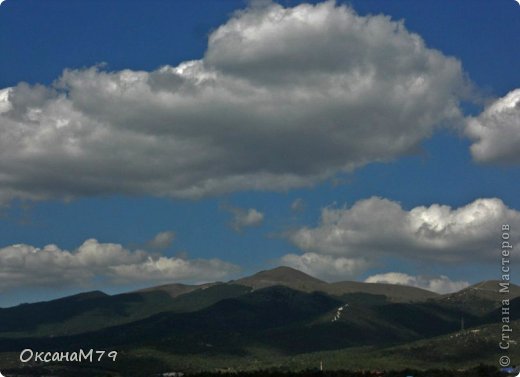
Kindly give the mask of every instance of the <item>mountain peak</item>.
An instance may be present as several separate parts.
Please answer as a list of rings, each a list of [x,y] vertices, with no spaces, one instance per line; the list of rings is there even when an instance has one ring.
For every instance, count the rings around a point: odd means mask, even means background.
[[[499,292],[501,287],[498,285],[503,281],[499,280],[487,280],[472,285],[461,290],[460,291],[445,295],[446,296],[458,296],[468,294],[478,295],[492,299],[495,299],[501,295]],[[516,297],[520,296],[520,287],[510,282],[509,287],[511,297]]]
[[[53,301],[80,301],[93,299],[105,297],[108,297],[109,295],[101,291],[97,290],[93,291],[89,291],[80,293],[73,295],[60,298],[56,300],[50,300]]]
[[[272,269],[261,271],[251,276],[240,279],[234,283],[249,286],[255,289],[263,288],[276,285],[283,285],[291,288],[309,292],[317,290],[326,284],[328,284],[320,280],[293,268],[285,266],[280,266]]]
[[[465,289],[469,289],[480,290],[489,291],[498,291],[499,289],[499,283],[502,281],[496,280],[485,280],[470,286]]]
[[[322,281],[318,279],[299,270],[286,266],[280,266],[275,268],[261,271],[253,276],[269,276],[281,278],[286,279],[301,279],[317,281]]]

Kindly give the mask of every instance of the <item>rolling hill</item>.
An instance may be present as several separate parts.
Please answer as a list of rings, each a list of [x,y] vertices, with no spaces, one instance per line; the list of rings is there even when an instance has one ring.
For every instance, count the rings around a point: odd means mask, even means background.
[[[464,311],[479,315],[483,314],[497,308],[501,305],[501,301],[506,298],[511,299],[520,297],[520,287],[514,284],[510,284],[510,290],[508,294],[502,293],[499,292],[499,281],[495,280],[490,280],[478,283],[454,293],[443,295],[436,298],[436,302],[446,306],[457,308]]]
[[[450,339],[460,340],[457,334],[489,334],[488,328],[498,327],[500,298],[497,282],[483,282],[449,295],[440,295],[414,287],[352,282],[328,283],[288,267],[280,267],[234,281],[191,286],[176,284],[153,287],[144,290],[111,296],[98,291],[85,293],[51,301],[0,309],[0,358],[26,348],[28,344],[38,350],[67,350],[81,348],[118,349],[126,355],[125,366],[136,362],[134,350],[145,350],[160,365],[205,359],[204,368],[220,365],[226,360],[234,360],[241,365],[242,360],[274,358],[301,360],[302,355],[347,353],[363,349],[363,358],[388,350],[404,359],[413,348],[427,355],[428,346],[439,348]],[[519,287],[511,284],[511,321],[519,320],[520,306]],[[486,348],[490,339],[472,336],[473,341]],[[460,351],[459,362],[476,359]],[[490,353],[482,350],[482,358],[488,361]],[[464,318],[465,330],[461,333],[461,318]],[[427,358],[420,361],[427,365]],[[406,344],[418,344],[407,348]]]
[[[362,307],[379,306],[386,303],[417,303],[432,301],[439,306],[468,313],[467,320],[471,321],[471,316],[482,315],[496,308],[500,294],[492,289],[496,286],[494,282],[484,282],[455,293],[441,296],[435,293],[409,286],[373,283],[363,283],[351,281],[328,283],[288,267],[279,267],[274,269],[263,271],[248,277],[225,283],[211,283],[199,285],[167,284],[133,292],[111,296],[99,291],[80,294],[46,302],[19,305],[15,307],[0,309],[0,337],[61,336],[78,334],[133,322],[163,312],[192,312],[206,308],[224,299],[238,297],[253,291],[268,287],[281,286],[308,293],[322,292],[346,303],[357,303]],[[520,288],[511,284],[512,297],[520,296]]]
[[[364,293],[372,295],[381,295],[394,302],[404,302],[421,301],[439,296],[438,294],[422,289],[410,286],[386,284],[382,283],[369,283],[350,281],[345,281],[332,283],[328,283],[313,277],[295,269],[288,267],[282,266],[271,270],[262,271],[254,275],[234,281],[233,283],[248,286],[257,289],[277,285],[282,285],[290,288],[307,292],[323,292],[332,295],[339,296],[354,293]]]

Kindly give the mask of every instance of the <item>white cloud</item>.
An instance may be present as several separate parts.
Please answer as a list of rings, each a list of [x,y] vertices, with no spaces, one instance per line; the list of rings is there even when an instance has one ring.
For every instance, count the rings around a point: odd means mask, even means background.
[[[358,276],[360,272],[364,271],[369,267],[369,263],[365,260],[361,258],[356,259],[352,258],[338,257],[309,252],[301,255],[293,254],[287,254],[281,258],[281,264],[287,266],[297,269],[312,276],[316,276],[329,281],[352,279]]]
[[[160,282],[190,281],[190,282],[219,280],[240,270],[237,266],[217,259],[206,260],[202,259],[189,260],[148,253],[140,250],[131,251],[118,244],[108,243],[100,243],[94,239],[88,239],[78,249],[71,251],[61,249],[55,245],[48,245],[41,249],[33,246],[21,244],[8,246],[0,249],[0,291],[22,287],[73,285],[89,285],[100,279],[115,283]]]
[[[175,237],[175,232],[171,231],[164,231],[155,235],[153,239],[147,242],[146,246],[149,248],[154,249],[165,249],[171,246]]]
[[[9,111],[12,107],[9,101],[9,93],[12,91],[9,88],[7,89],[0,90],[0,114]]]
[[[260,226],[264,219],[264,214],[253,208],[245,209],[235,207],[228,205],[222,205],[222,208],[232,214],[233,218],[231,222],[231,226],[234,230],[239,231],[246,227],[255,227]]]
[[[376,197],[357,202],[349,208],[326,208],[322,210],[320,223],[315,227],[303,227],[287,234],[288,239],[302,251],[301,255],[289,254],[282,257],[281,262],[327,280],[337,280],[354,279],[371,268],[384,265],[388,258],[419,264],[425,262],[445,266],[451,266],[463,263],[477,263],[496,262],[502,224],[508,224],[513,228],[520,228],[520,212],[509,208],[499,198],[478,199],[464,206],[457,208],[437,204],[416,207],[410,210],[403,209],[399,203]],[[410,285],[415,285],[439,292],[453,290],[467,282],[450,281],[445,278],[427,278],[421,275],[413,278],[407,275],[396,273],[388,273],[370,278],[384,278]],[[520,243],[520,235],[511,234],[513,244]]]
[[[210,35],[204,58],[148,72],[126,70],[107,73],[96,68],[65,71],[52,87],[20,85],[0,91],[0,203],[19,198],[37,200],[109,194],[147,194],[166,197],[193,198],[241,190],[283,190],[310,185],[373,161],[386,161],[415,151],[422,140],[430,136],[437,123],[460,117],[458,102],[465,85],[460,62],[426,46],[420,36],[409,32],[403,25],[384,16],[359,16],[350,8],[327,2],[316,5],[303,4],[290,9],[274,4],[255,5],[237,13]]]
[[[174,279],[177,281],[204,281],[204,282],[220,280],[228,276],[232,273],[238,272],[239,268],[236,266],[218,259],[202,260],[204,259],[192,260],[188,260],[180,258],[160,257],[156,259],[149,258],[145,262],[138,264],[133,264],[117,265],[112,267],[118,280],[127,281],[146,281],[153,277],[157,276],[156,280],[170,280]]]
[[[379,274],[368,277],[364,282],[373,283],[383,283],[405,285],[412,286],[425,289],[442,294],[454,292],[458,291],[469,286],[468,281],[452,281],[446,276],[442,275],[438,277],[416,276],[412,276],[407,274],[394,272]]]
[[[303,212],[305,209],[306,205],[303,199],[299,198],[297,198],[292,202],[290,207],[293,212]]]
[[[422,206],[407,210],[403,209],[399,203],[376,197],[355,202],[351,208],[326,208],[322,210],[320,225],[314,228],[304,227],[290,234],[290,240],[304,252],[311,252],[339,257],[354,258],[364,258],[370,261],[376,261],[388,256],[422,261],[427,260],[447,264],[467,262],[469,257],[472,262],[496,261],[496,250],[502,224],[507,223],[514,228],[520,228],[520,212],[508,208],[499,198],[479,199],[460,208],[452,208],[445,205],[433,204],[428,207]],[[520,239],[520,235],[512,235],[516,244]]]
[[[471,148],[472,155],[478,162],[495,162],[509,164],[520,163],[520,89],[516,89],[507,94],[506,96],[498,99],[490,105],[477,117],[472,117],[468,118],[466,128],[466,134],[475,141]]]

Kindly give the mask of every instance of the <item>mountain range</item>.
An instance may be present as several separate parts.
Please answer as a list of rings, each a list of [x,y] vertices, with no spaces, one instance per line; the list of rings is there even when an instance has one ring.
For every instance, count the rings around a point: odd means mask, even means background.
[[[419,288],[400,285],[352,282],[328,283],[289,267],[280,267],[230,282],[218,282],[199,285],[169,284],[117,295],[108,295],[99,291],[88,292],[55,300],[0,309],[0,362],[15,370],[20,367],[13,356],[27,348],[52,351],[62,351],[82,349],[115,349],[122,354],[117,366],[102,363],[96,367],[116,374],[131,370],[134,375],[146,375],[174,370],[253,369],[267,367],[305,368],[316,365],[318,358],[337,368],[362,368],[364,362],[379,368],[415,366],[423,368],[441,365],[447,361],[460,368],[494,360],[498,353],[497,338],[500,334],[501,301],[505,294],[499,293],[498,281],[482,282],[451,294],[441,295]],[[520,310],[520,287],[511,283],[509,295],[512,326],[517,323]],[[52,373],[57,373],[64,366],[58,363]],[[517,355],[516,342],[509,351]]]

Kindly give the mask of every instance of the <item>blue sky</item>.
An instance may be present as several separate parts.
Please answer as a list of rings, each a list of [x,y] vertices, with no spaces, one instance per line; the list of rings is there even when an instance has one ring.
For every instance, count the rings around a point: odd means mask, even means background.
[[[406,283],[445,293],[484,279],[499,279],[500,224],[511,223],[514,242],[520,238],[514,227],[520,224],[520,154],[520,76],[516,62],[520,61],[520,7],[514,0],[440,2],[436,1],[357,1],[330,3],[290,1],[249,3],[245,1],[48,1],[8,0],[0,6],[0,173],[0,257],[4,267],[0,269],[0,306],[51,298],[94,288],[113,293],[161,283],[226,280],[285,263],[327,280],[362,280]],[[200,62],[181,71],[174,68],[186,61]]]

